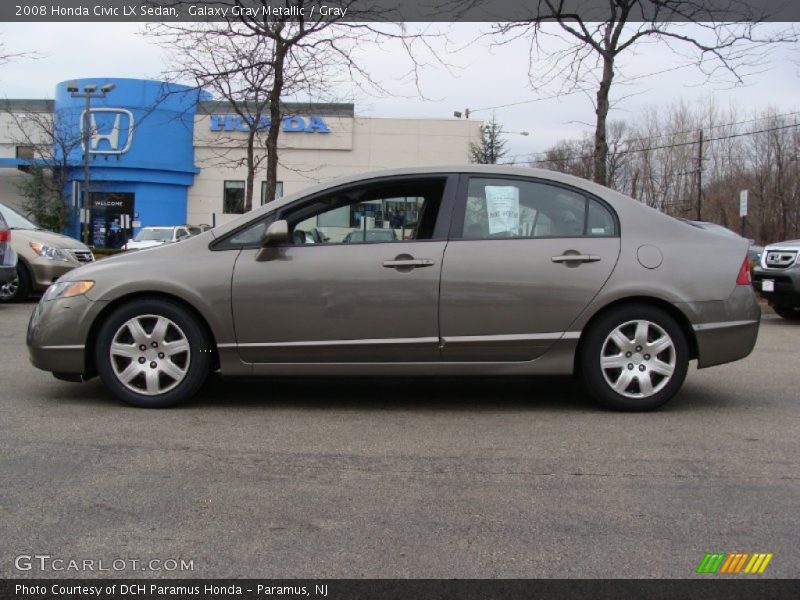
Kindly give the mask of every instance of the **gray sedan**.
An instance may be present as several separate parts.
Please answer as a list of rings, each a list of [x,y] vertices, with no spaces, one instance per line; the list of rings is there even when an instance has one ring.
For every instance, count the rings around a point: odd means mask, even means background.
[[[616,192],[580,179],[543,170],[471,165],[385,171],[336,181],[273,202],[182,243],[106,259],[77,269],[49,288],[31,317],[27,339],[33,365],[73,382],[97,375],[116,396],[135,406],[166,407],[197,393],[210,371],[232,376],[490,376],[579,375],[599,402],[619,410],[646,410],[658,407],[678,393],[692,359],[701,368],[741,359],[754,349],[761,313],[749,280],[746,240],[713,234],[660,213]],[[342,241],[368,215],[401,210],[405,216],[398,239]],[[318,229],[326,241],[309,245],[293,233]],[[692,268],[700,255],[714,270]]]

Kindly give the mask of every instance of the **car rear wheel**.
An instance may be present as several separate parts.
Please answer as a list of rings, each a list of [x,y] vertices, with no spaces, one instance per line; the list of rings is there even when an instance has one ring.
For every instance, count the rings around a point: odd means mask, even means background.
[[[171,406],[194,395],[203,384],[211,368],[211,357],[208,336],[193,316],[176,303],[160,299],[139,299],[123,305],[112,312],[102,325],[97,338],[95,357],[98,372],[104,384],[120,399],[135,406],[157,408]]]
[[[655,409],[670,400],[680,389],[688,370],[689,352],[685,334],[673,317],[659,308],[644,304],[618,306],[602,316],[590,326],[581,345],[580,364],[583,380],[589,392],[602,403],[615,410],[642,411]]]
[[[773,306],[774,311],[781,317],[788,320],[795,321],[800,320],[800,306]]]
[[[17,276],[12,280],[0,285],[0,302],[20,302],[25,300],[29,297],[31,290],[31,282],[30,277],[25,267],[20,264],[16,266]]]

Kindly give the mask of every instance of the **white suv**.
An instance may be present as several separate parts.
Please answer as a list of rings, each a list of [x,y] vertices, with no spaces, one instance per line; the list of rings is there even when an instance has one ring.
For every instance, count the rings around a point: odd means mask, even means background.
[[[140,230],[134,238],[126,243],[122,248],[124,250],[138,250],[162,245],[186,239],[192,236],[188,226],[165,226],[161,227],[145,227]]]

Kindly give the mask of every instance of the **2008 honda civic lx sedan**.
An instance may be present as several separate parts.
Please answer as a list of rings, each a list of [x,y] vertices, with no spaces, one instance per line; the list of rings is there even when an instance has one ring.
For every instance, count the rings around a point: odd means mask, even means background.
[[[27,337],[32,363],[62,379],[78,381],[98,374],[106,386],[125,402],[144,407],[166,407],[197,393],[210,371],[246,376],[518,376],[579,374],[594,397],[614,409],[651,410],[673,397],[684,382],[691,359],[701,368],[741,359],[754,349],[761,313],[749,281],[747,240],[713,234],[658,212],[626,196],[578,178],[542,170],[473,165],[384,171],[336,181],[268,204],[223,225],[179,243],[110,258],[73,270],[47,290],[31,317]]]

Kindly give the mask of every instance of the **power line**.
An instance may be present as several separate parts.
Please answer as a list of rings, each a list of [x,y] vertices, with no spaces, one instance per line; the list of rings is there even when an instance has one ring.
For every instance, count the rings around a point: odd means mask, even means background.
[[[689,134],[697,132],[700,129],[704,131],[752,123],[765,120],[783,118],[793,116],[800,115],[800,111],[794,111],[792,112],[773,114],[746,120],[714,125],[704,126],[687,130],[672,132],[666,132],[657,134],[647,137],[632,138],[624,140],[626,144],[642,141],[648,141],[659,138]],[[546,155],[547,151],[540,151],[538,152],[512,154],[512,158],[521,157],[529,157],[533,155]],[[750,132],[754,134],[759,132]],[[750,135],[748,133],[743,135]]]
[[[590,88],[580,88],[569,91],[532,99],[514,102],[506,104],[488,107],[483,107],[471,110],[470,113],[492,110],[545,101],[571,95],[589,92],[596,92],[596,87]],[[662,70],[629,77],[618,82],[621,86],[629,82],[671,72],[695,65],[691,63],[668,68]]]
[[[704,142],[711,142],[742,137],[799,127],[798,122],[793,124],[778,126],[770,128],[732,134],[705,139]],[[527,161],[511,161],[504,163],[510,165],[530,163],[563,162],[585,159],[588,160],[593,158],[593,155],[581,155],[558,158],[546,158],[538,160],[529,160],[534,155],[546,156],[547,152],[538,152],[536,153],[529,153]],[[693,145],[697,143],[696,139],[685,142],[680,142],[643,148],[629,148],[616,153],[617,156],[663,149],[668,149]]]

